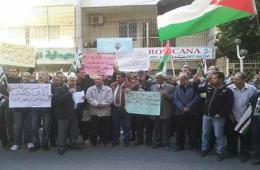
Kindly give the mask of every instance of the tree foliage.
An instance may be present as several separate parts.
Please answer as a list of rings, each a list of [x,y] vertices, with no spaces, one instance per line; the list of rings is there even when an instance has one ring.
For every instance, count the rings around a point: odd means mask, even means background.
[[[241,50],[243,48],[248,50],[248,53],[247,58],[260,58],[260,27],[257,23],[257,18],[259,22],[259,15],[254,17],[241,19],[230,23],[228,23],[219,27],[219,32],[217,35],[217,40],[215,45],[217,46],[217,58],[224,56],[235,59],[237,55],[236,54],[236,44],[235,46],[234,41],[236,38],[240,38],[242,42],[240,46]],[[256,2],[258,14],[260,14],[260,2],[258,1]]]

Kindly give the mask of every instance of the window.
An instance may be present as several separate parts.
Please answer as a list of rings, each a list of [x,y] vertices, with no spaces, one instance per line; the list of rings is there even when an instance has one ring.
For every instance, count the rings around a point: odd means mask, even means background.
[[[119,37],[132,37],[135,42],[137,39],[137,23],[131,22],[129,23],[125,22],[123,23],[119,23]]]
[[[31,39],[36,40],[42,40],[47,39],[47,33],[46,26],[39,26],[37,27],[32,27],[31,30],[30,35],[31,33]]]
[[[49,39],[52,40],[59,39],[60,35],[60,26],[49,26],[49,30],[48,31],[49,35]]]

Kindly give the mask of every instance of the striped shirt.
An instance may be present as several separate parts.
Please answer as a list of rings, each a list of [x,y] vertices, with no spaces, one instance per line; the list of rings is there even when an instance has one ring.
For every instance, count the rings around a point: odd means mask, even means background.
[[[247,83],[245,83],[245,86],[240,90],[241,89],[237,88],[235,84],[232,84],[227,87],[232,90],[234,97],[234,105],[232,110],[235,116],[237,122],[239,122],[239,121],[246,111],[249,103],[250,98],[255,94],[257,93],[257,91],[255,87]]]

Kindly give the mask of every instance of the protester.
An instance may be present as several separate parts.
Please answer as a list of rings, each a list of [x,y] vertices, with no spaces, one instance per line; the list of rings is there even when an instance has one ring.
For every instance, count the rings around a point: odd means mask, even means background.
[[[50,120],[51,108],[32,108],[32,136],[33,142],[35,146],[34,149],[35,151],[41,148],[41,146],[43,150],[48,151],[49,149],[48,142],[49,144],[50,126]],[[49,82],[49,77],[47,72],[39,72],[37,82],[41,84],[48,84]],[[43,125],[43,129],[42,142],[40,142],[39,131],[40,126],[41,122],[41,117],[42,119]],[[51,98],[51,93],[50,96]]]
[[[251,104],[253,108],[252,111],[252,144],[254,153],[253,158],[252,164],[255,165],[260,165],[260,92],[259,92],[253,96],[250,100],[250,104]]]
[[[112,122],[112,146],[115,146],[119,144],[120,130],[122,125],[123,130],[124,142],[124,146],[127,147],[130,145],[130,130],[131,126],[130,121],[130,115],[126,112],[125,107],[125,90],[129,88],[129,84],[127,84],[126,79],[126,74],[122,72],[119,72],[116,76],[116,82],[112,83],[111,86],[113,90],[113,99],[114,99],[113,103]]]
[[[27,138],[25,142],[28,142],[27,147],[29,151],[33,151],[35,148],[34,144],[33,143],[31,132],[31,108],[26,107],[24,108],[17,108],[13,109],[15,114],[15,140],[14,144],[10,149],[11,151],[15,151],[19,150],[22,146],[23,143],[22,132],[24,128],[24,137]],[[22,80],[21,83],[29,83],[31,80],[31,74],[28,72],[24,72],[22,76]],[[8,90],[10,90],[9,88]]]
[[[143,143],[145,139],[145,144],[148,146],[152,145],[153,126],[153,123],[149,115],[134,115],[136,127],[136,139],[134,143],[135,146],[143,144]],[[133,83],[133,88],[137,88],[138,91],[150,91],[150,88],[152,84],[152,81],[148,80],[148,76],[146,72],[142,71],[138,71],[140,72],[137,72],[137,77],[136,81]],[[145,136],[144,134],[145,132]]]
[[[111,105],[113,101],[113,94],[112,89],[108,86],[103,85],[102,77],[101,76],[97,76],[93,79],[95,80],[95,85],[90,87],[87,91],[86,96],[88,101],[90,105],[91,123],[91,140],[90,140],[93,145],[96,145],[98,141],[97,141],[99,136],[104,145],[107,145],[111,140]]]
[[[181,83],[177,86],[173,96],[173,101],[175,108],[175,117],[177,125],[177,146],[176,151],[179,151],[184,149],[185,139],[185,130],[187,129],[189,132],[189,137],[190,143],[192,150],[198,150],[199,148],[199,137],[200,129],[199,131],[200,125],[200,117],[198,109],[198,105],[200,100],[198,94],[195,90],[192,85],[189,81],[189,76],[185,73],[181,73],[179,77]]]
[[[52,97],[51,106],[50,123],[50,142],[51,146],[56,146],[58,133],[58,127],[57,110],[57,106],[55,100],[56,99]],[[51,91],[52,95],[55,94],[56,90],[60,87],[63,86],[63,76],[60,75],[62,74],[57,74],[57,72],[53,78],[53,83],[51,85]]]
[[[211,79],[210,85],[205,85],[204,87],[200,87],[198,88],[199,92],[206,92],[206,102],[205,102],[203,119],[202,128],[202,138],[201,155],[202,157],[206,156],[209,150],[209,140],[211,132],[213,127],[215,133],[217,148],[216,147],[217,156],[217,160],[221,162],[224,158],[224,150],[225,146],[224,129],[223,129],[225,122],[225,116],[229,113],[230,113],[233,106],[233,95],[232,91],[225,86],[224,83],[225,75],[221,72],[214,72]]]
[[[238,145],[238,137],[240,140],[240,162],[244,162],[248,160],[250,156],[249,154],[250,146],[250,133],[243,134],[243,135],[238,133],[234,131],[234,129],[236,125],[240,120],[245,113],[247,109],[249,102],[250,98],[257,92],[255,87],[247,83],[246,84],[247,77],[245,73],[239,72],[235,74],[234,79],[234,84],[229,85],[228,88],[233,91],[234,99],[234,103],[232,112],[227,115],[226,123],[227,137],[227,151],[229,152],[229,156],[233,157],[237,154],[238,150],[237,151]]]
[[[79,118],[79,128],[80,134],[84,142],[84,143],[88,145],[90,142],[91,123],[90,120],[90,111],[89,104],[86,99],[84,102],[85,103],[80,103],[78,104]],[[78,91],[84,91],[85,95],[89,87],[93,86],[95,84],[93,79],[91,79],[89,75],[85,73],[84,69],[79,69],[77,76],[77,87]]]
[[[66,151],[67,140],[67,136],[68,136],[70,141],[69,144],[69,148],[74,149],[79,149],[80,147],[76,144],[77,140],[78,130],[78,122],[77,105],[73,99],[73,95],[76,91],[76,86],[77,78],[74,74],[70,74],[67,78],[67,85],[59,87],[56,91],[54,95],[55,100],[57,107],[56,106],[57,111],[58,123],[58,143],[59,147],[58,154],[63,155]]]
[[[171,148],[170,144],[171,130],[171,125],[173,113],[172,98],[171,96],[174,91],[174,86],[167,83],[166,82],[166,76],[162,73],[158,73],[156,77],[156,84],[152,85],[151,87],[151,91],[156,92],[160,92],[161,94],[161,103],[160,116],[156,116],[154,122],[154,144],[153,148],[164,146],[166,150],[170,150]]]

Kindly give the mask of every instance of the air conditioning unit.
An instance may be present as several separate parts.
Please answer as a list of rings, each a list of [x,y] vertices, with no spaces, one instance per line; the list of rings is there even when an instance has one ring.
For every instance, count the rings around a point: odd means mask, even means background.
[[[104,24],[104,19],[103,15],[93,15],[92,17],[91,15],[90,21],[91,25],[98,26],[100,26]]]

